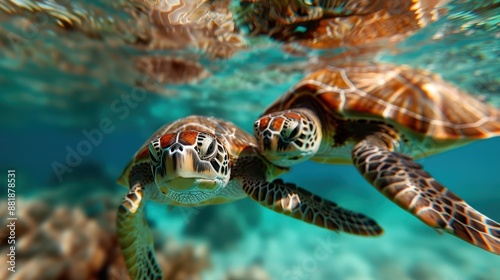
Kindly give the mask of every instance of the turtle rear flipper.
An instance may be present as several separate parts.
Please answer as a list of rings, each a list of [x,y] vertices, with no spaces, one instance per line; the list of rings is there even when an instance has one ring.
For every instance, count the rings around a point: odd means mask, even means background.
[[[120,245],[126,264],[127,268],[132,279],[162,279],[162,272],[155,258],[153,244],[153,238],[146,221],[145,216],[145,208],[146,200],[144,197],[144,188],[140,183],[136,183],[124,198],[118,210],[117,221],[117,232]]]
[[[433,228],[441,229],[476,246],[496,254],[500,254],[500,224],[490,219],[473,208],[463,200],[439,183],[428,173],[423,170],[421,165],[415,162],[408,156],[392,151],[385,141],[369,136],[355,145],[352,154],[354,164],[365,179],[391,200],[404,209],[408,211]]]
[[[285,183],[279,179],[272,182],[268,182],[254,178],[244,178],[242,181],[242,188],[250,197],[264,206],[272,210],[292,217],[330,230],[347,232],[353,234],[369,236],[374,236],[382,234],[383,230],[374,220],[362,214],[351,211],[341,207],[335,203],[322,198],[293,184]]]

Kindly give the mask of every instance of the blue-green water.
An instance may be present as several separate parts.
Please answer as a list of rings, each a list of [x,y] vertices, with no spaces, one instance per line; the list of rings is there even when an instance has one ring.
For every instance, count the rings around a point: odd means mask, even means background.
[[[0,10],[0,55],[1,169],[7,180],[7,169],[15,169],[17,177],[16,199],[34,201],[49,198],[71,206],[94,194],[121,199],[126,191],[114,182],[139,146],[161,125],[191,114],[213,115],[233,122],[250,132],[253,122],[268,105],[301,78],[320,52],[312,49],[296,56],[283,51],[282,44],[264,37],[252,38],[248,47],[225,59],[214,59],[194,48],[180,50],[162,49],[152,50],[130,43],[114,31],[102,32],[101,36],[90,36],[79,29],[62,29],[48,18],[37,21],[33,13],[8,14]],[[180,245],[191,244],[209,247],[211,266],[203,271],[203,279],[225,279],[228,272],[258,266],[272,279],[444,279],[449,280],[500,279],[500,258],[446,234],[441,235],[392,203],[365,182],[352,166],[321,165],[307,162],[296,167],[282,177],[351,209],[368,214],[383,226],[385,233],[382,237],[370,238],[332,233],[267,210],[248,200],[226,205],[184,210],[177,208],[168,211],[165,206],[152,203],[148,204],[148,219],[162,240],[173,240]],[[496,106],[500,107],[500,36],[499,3],[492,0],[488,8],[472,10],[478,2],[452,1],[447,16],[423,29],[389,51],[381,51],[365,59],[405,64],[431,70],[450,82]],[[500,221],[500,138],[494,138],[419,160],[432,175],[490,218]],[[153,55],[194,58],[210,73],[210,77],[182,84],[155,83],[150,87],[139,86],[148,75],[137,70],[136,58]],[[138,28],[120,6],[95,1],[91,4],[82,2],[82,9],[103,9],[111,19],[127,21],[130,29]],[[17,268],[20,272],[32,260],[47,258],[45,253],[38,255],[36,249],[25,254],[20,243]],[[98,141],[87,147],[80,146],[97,129],[103,134]],[[68,157],[74,150],[87,149],[78,159]],[[4,182],[0,196],[4,201],[8,193]],[[12,38],[22,38],[21,43],[13,44]],[[69,168],[61,171],[58,164],[65,164]],[[8,269],[3,262],[0,266],[2,273]],[[134,93],[141,97],[126,101]],[[2,239],[2,256],[7,250]],[[13,277],[17,274],[0,274]],[[0,4],[12,2],[0,0]]]

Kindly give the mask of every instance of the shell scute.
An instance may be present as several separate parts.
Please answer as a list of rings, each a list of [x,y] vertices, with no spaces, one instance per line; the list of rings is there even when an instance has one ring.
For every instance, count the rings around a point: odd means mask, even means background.
[[[160,144],[162,148],[166,147],[172,144],[174,141],[175,140],[173,136],[169,134],[165,134],[167,135],[162,135],[160,138]]]
[[[283,124],[284,120],[283,118],[277,118],[272,122],[271,127],[274,128],[272,129],[276,131],[280,130]]]
[[[424,70],[415,69],[405,66],[397,66],[389,64],[380,64],[372,65],[360,63],[353,63],[343,67],[328,67],[317,71],[309,75],[299,82],[277,102],[269,107],[266,113],[304,106],[319,110],[319,114],[333,114],[343,119],[359,120],[363,119],[383,121],[392,125],[403,131],[411,132],[413,136],[418,135],[421,139],[430,138],[446,141],[450,140],[487,138],[500,135],[500,115],[499,110],[474,98],[453,85],[444,81],[438,76]]]
[[[315,1],[314,5],[306,5],[304,1],[286,0],[279,1],[257,0],[246,0],[241,1],[245,11],[242,15],[243,21],[253,34],[265,34],[281,41],[298,43],[311,48],[329,49],[338,47],[375,48],[375,49],[402,41],[405,38],[438,19],[447,12],[444,6],[450,0],[432,0],[352,1]]]
[[[181,133],[178,140],[181,144],[186,145],[192,145],[196,143],[197,135],[198,137],[198,132],[192,131],[187,131],[182,133]]]
[[[145,148],[141,148],[136,154],[135,157],[134,157],[136,161],[138,160],[142,161],[149,160],[149,151],[148,147],[143,147]]]

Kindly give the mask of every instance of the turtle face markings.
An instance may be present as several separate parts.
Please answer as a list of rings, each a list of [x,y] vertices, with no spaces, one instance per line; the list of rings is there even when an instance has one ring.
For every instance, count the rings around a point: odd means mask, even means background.
[[[261,153],[274,164],[281,166],[288,167],[307,160],[314,156],[320,147],[322,134],[318,119],[304,111],[282,111],[263,116],[254,123],[254,134],[258,142]]]
[[[369,183],[388,198],[429,226],[451,234],[469,243],[500,256],[500,224],[478,211],[431,176],[415,159],[452,149],[477,140],[500,136],[500,110],[481,102],[430,72],[403,66],[383,64],[350,63],[340,67],[330,66],[312,73],[299,82],[283,96],[270,105],[255,125],[256,137],[260,142],[263,153],[273,163],[278,157],[279,150],[268,140],[264,141],[269,134],[275,137],[296,137],[293,124],[286,128],[273,124],[275,118],[293,114],[304,115],[307,120],[318,119],[322,122],[316,125],[324,134],[320,149],[310,160],[325,163],[352,163]],[[281,157],[287,156],[292,145],[288,145]]]
[[[376,236],[382,233],[381,227],[372,219],[366,216],[341,207],[332,201],[321,198],[295,185],[278,180],[270,181],[269,177],[277,172],[285,172],[289,169],[276,166],[263,158],[259,151],[254,137],[230,122],[212,117],[198,116],[190,116],[162,126],[138,151],[125,169],[118,182],[131,188],[120,205],[117,214],[117,234],[127,268],[132,279],[161,279],[162,272],[154,255],[153,237],[145,218],[145,206],[148,200],[164,204],[179,206],[196,206],[226,203],[248,197],[271,210],[326,229],[367,236]],[[303,123],[296,118],[287,122],[286,128],[283,132],[283,137],[291,141],[301,138]]]
[[[170,198],[180,203],[199,203],[215,196],[226,186],[230,178],[229,159],[228,152],[221,143],[213,136],[207,133],[194,131],[184,131],[177,133],[165,134],[158,138],[151,141],[149,145],[150,158],[152,171],[156,185],[161,192]]]

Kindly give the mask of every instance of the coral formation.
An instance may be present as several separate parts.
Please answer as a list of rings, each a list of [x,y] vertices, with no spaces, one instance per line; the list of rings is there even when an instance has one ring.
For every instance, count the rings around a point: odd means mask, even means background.
[[[181,280],[188,279],[197,280],[201,280],[201,272],[211,267],[208,248],[202,245],[197,247],[190,245],[184,246],[176,245],[174,241],[167,241],[164,246],[157,251],[157,258],[164,274],[164,279]]]
[[[127,279],[128,277],[115,233],[115,222],[116,208],[108,209],[101,214],[94,217],[85,216],[85,210],[79,207],[59,206],[54,206],[41,201],[31,201],[18,199],[19,209],[16,233],[16,256],[17,270],[15,274],[15,279]],[[165,274],[165,279],[201,279],[201,272],[209,267],[209,251],[201,247],[175,245],[175,241],[170,241],[163,247],[157,248],[156,253]],[[6,263],[8,229],[4,227],[0,232],[1,239],[0,248],[2,265]],[[0,205],[2,220],[6,219],[7,215],[5,200]],[[0,278],[8,279],[10,272],[6,269],[1,270]]]
[[[6,269],[1,270],[0,279],[130,279],[117,240],[115,223],[116,211],[121,199],[120,193],[124,191],[113,183],[100,164],[89,162],[77,169],[57,188],[44,189],[36,195],[36,199],[17,198],[16,245],[16,269],[15,278],[9,278],[10,272]],[[259,219],[258,211],[254,211],[244,203],[238,206],[248,210],[240,224],[233,226],[240,233],[232,239],[224,240],[213,238],[217,234],[227,239],[227,235],[221,234],[221,228],[230,225],[220,220],[228,219],[229,224],[238,219],[236,215],[227,215],[227,211],[240,211],[232,205],[227,205],[216,211],[214,216],[210,218],[210,210],[217,207],[206,207],[197,211],[198,215],[186,228],[204,219],[217,226],[218,233],[213,231],[199,244],[183,244],[157,229],[154,221],[149,221],[155,240],[155,253],[166,279],[178,280],[191,279],[202,279],[202,273],[212,267],[211,260],[213,250],[240,240],[248,222],[256,226]],[[9,227],[1,227],[0,232],[0,268],[5,266],[7,258]],[[7,221],[7,201],[3,200],[0,203],[0,220]],[[48,183],[56,187],[54,179],[49,179]],[[196,227],[197,229],[204,228],[205,223]]]

